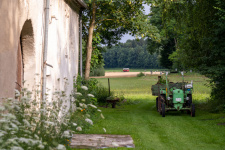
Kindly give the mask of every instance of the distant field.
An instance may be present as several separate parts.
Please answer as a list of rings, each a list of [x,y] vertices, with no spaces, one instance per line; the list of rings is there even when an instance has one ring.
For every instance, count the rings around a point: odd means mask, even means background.
[[[110,78],[110,82],[111,90],[116,93],[119,94],[123,94],[127,96],[130,95],[138,95],[147,94],[151,95],[151,85],[156,84],[158,76],[154,75],[155,76],[149,76],[138,78],[140,77],[122,78]],[[207,87],[207,84],[209,84],[208,80],[209,79],[201,75],[194,73],[187,73],[189,74],[185,74],[184,80],[190,83],[192,79],[193,83],[194,89],[194,91],[193,97],[196,99],[200,99],[202,98],[209,97],[209,95],[211,91],[211,89]],[[180,82],[182,81],[182,77],[179,73],[177,74],[169,74],[168,78],[170,82]],[[108,79],[106,78],[101,78],[97,79],[103,86],[108,87]],[[165,74],[163,77],[165,78]]]
[[[158,71],[164,71],[168,69],[137,69],[129,68],[130,70],[130,72],[143,72]],[[108,72],[123,72],[123,68],[105,68],[105,71]]]

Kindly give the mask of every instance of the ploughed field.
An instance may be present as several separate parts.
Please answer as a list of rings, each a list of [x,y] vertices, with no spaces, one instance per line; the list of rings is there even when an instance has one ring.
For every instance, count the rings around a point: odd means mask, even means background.
[[[151,95],[151,86],[157,82],[157,75],[138,78],[139,77],[123,78],[110,78],[111,91],[118,95],[124,95],[126,99],[126,102],[121,104],[114,109],[110,108],[100,108],[106,119],[95,122],[94,126],[87,131],[88,134],[115,134],[130,135],[134,139],[135,149],[142,150],[149,150],[153,149],[158,150],[162,149],[197,150],[219,150],[225,149],[225,113],[209,113],[206,108],[207,107],[206,103],[210,95],[210,88],[207,87],[208,81],[206,77],[193,73],[185,74],[185,81],[189,81],[193,80],[194,91],[193,96],[193,102],[196,106],[196,117],[192,117],[184,112],[167,112],[164,118],[156,111],[155,101],[156,97]],[[168,76],[170,82],[179,82],[183,80],[180,74],[172,74]],[[108,80],[105,78],[98,78],[97,80],[106,87],[108,86]],[[107,132],[105,133],[101,128],[106,128]],[[120,149],[129,149],[127,148],[117,148]]]

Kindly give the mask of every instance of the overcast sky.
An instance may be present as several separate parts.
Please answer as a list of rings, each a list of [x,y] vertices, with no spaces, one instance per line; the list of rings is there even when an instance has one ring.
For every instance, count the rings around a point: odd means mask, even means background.
[[[131,40],[136,38],[128,34],[126,34],[121,38],[120,42],[123,43],[125,43],[128,39],[132,39]],[[145,14],[149,14],[150,12],[150,6],[149,6],[145,4],[144,6],[145,8]]]

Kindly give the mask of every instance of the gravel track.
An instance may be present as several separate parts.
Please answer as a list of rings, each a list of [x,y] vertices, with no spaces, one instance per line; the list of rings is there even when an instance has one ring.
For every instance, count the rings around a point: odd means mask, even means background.
[[[105,76],[91,77],[94,78],[112,78],[127,77],[135,77],[141,72],[105,72]],[[152,72],[153,75],[160,75],[160,72]],[[152,73],[148,72],[142,72],[146,75],[150,75]]]

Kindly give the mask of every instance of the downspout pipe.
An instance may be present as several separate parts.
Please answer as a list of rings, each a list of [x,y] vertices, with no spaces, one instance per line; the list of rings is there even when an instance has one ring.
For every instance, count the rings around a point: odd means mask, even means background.
[[[47,100],[46,99],[46,75],[47,59],[48,43],[48,36],[49,20],[49,10],[50,0],[46,0],[45,15],[45,23],[44,38],[44,44],[43,59],[43,75],[42,79],[43,77],[42,82],[42,107],[44,107],[43,105],[43,101]]]
[[[82,11],[84,10],[80,9],[79,16],[79,39],[80,45],[79,43],[80,47],[79,50],[80,48],[80,75],[82,78],[83,74],[83,65],[82,61],[83,63],[82,56]]]

